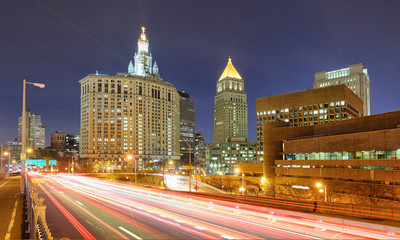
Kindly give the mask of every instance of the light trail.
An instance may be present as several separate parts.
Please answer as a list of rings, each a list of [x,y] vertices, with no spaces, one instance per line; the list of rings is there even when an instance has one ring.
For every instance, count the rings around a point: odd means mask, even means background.
[[[241,204],[215,199],[211,200],[204,196],[191,195],[154,189],[148,189],[122,184],[114,183],[87,177],[64,175],[62,176],[37,176],[37,178],[48,182],[48,185],[40,184],[41,189],[45,192],[65,216],[75,216],[75,218],[90,220],[92,234],[106,238],[112,238],[125,239],[129,238],[142,239],[154,238],[217,239],[263,239],[267,238],[282,239],[331,239],[335,238],[344,239],[362,239],[369,238],[382,239],[399,238],[396,232],[392,236],[377,228],[360,224],[344,224],[339,221],[330,220],[319,221],[315,216],[285,211],[279,212],[273,209],[245,204]],[[60,201],[72,208],[70,213],[65,209],[60,208]],[[78,229],[80,225],[73,224]]]

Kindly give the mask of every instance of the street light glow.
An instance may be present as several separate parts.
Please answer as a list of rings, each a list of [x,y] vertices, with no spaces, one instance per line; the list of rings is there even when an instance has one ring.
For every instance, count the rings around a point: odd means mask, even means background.
[[[316,183],[316,185],[318,188],[322,187],[322,184],[320,183]]]
[[[4,152],[3,154],[4,156],[8,156],[9,154],[9,152]]]
[[[130,160],[134,157],[130,154],[128,156],[127,154],[127,159]]]
[[[33,85],[40,88],[44,88],[45,86],[45,84],[39,83],[33,83]]]

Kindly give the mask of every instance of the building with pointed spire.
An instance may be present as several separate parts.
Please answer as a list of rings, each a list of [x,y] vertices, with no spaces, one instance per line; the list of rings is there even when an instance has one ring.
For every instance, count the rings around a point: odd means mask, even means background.
[[[247,142],[248,134],[248,118],[247,95],[244,89],[244,81],[233,65],[230,56],[227,65],[217,83],[217,92],[215,96],[214,115],[214,141],[206,146],[206,157],[207,173],[212,174],[234,174],[239,163],[253,163],[257,162],[256,149],[256,142]]]
[[[242,138],[247,142],[248,132],[248,118],[247,95],[244,89],[244,81],[233,65],[230,56],[227,65],[217,83],[217,92],[215,96],[214,113],[214,142],[224,142],[234,138]]]
[[[146,36],[144,27],[142,27],[142,33],[138,41],[138,51],[134,56],[134,65],[133,65],[131,60],[128,66],[128,73],[133,76],[133,75],[144,76],[142,77],[149,76],[155,76],[159,77],[158,70],[158,66],[156,62],[155,61],[153,65],[152,54],[148,51],[149,46],[149,42]]]
[[[179,161],[180,157],[179,139],[180,127],[180,96],[173,84],[166,82],[160,77],[157,64],[153,60],[149,48],[149,42],[145,33],[145,28],[142,28],[142,32],[138,41],[138,50],[134,57],[134,63],[130,61],[128,67],[128,73],[118,73],[117,75],[91,74],[80,80],[81,88],[81,125],[79,146],[82,171],[110,172],[116,169],[127,171],[134,171],[136,160],[137,170],[153,168],[161,168],[168,160]],[[128,158],[127,155],[133,155],[133,158]]]

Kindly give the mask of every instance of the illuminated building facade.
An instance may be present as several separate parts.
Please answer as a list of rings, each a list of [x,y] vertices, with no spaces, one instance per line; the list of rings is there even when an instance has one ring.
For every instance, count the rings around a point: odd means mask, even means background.
[[[152,56],[148,50],[149,44],[143,27],[142,33],[138,41],[138,51],[134,57],[135,66],[130,62],[128,68],[128,73],[119,73],[115,75],[91,74],[80,80],[81,86],[81,124],[79,149],[81,158],[85,164],[90,166],[87,171],[111,171],[115,169],[132,170],[136,159],[139,170],[158,163],[160,165],[167,160],[179,160],[179,133],[180,97],[175,87],[170,83],[165,82],[159,76],[157,64],[152,64]],[[132,154],[135,158],[131,160],[126,159],[128,154]]]
[[[286,122],[292,127],[315,125],[359,117],[363,115],[363,103],[360,98],[345,85],[336,85],[333,86],[308,90],[273,96],[256,99],[257,127],[257,153],[261,162],[263,161],[263,156],[264,152],[263,145],[263,122],[273,122],[277,121]]]
[[[287,122],[264,122],[264,176],[273,181],[281,194],[289,193],[292,186],[302,186],[305,194],[314,188],[316,182],[322,182],[329,187],[329,191],[338,198],[348,194],[352,195],[365,194],[359,191],[374,190],[371,194],[383,198],[393,199],[398,198],[400,191],[400,111],[389,112],[319,125],[303,126],[294,128]]]
[[[235,169],[239,163],[257,163],[256,147],[256,143],[243,141],[245,139],[231,139],[231,142],[214,142],[207,145],[206,152],[206,157],[207,173],[212,174],[218,174],[220,171],[224,174],[235,174]]]
[[[27,140],[26,146],[27,148],[31,148],[35,150],[40,149],[44,149],[45,147],[45,128],[42,123],[40,114],[31,114],[29,110],[27,108],[26,110],[26,142]],[[21,141],[22,129],[22,117],[18,117],[18,141]]]
[[[325,71],[321,72],[315,73],[315,81],[313,87],[314,89],[329,86],[344,84],[354,92],[363,102],[364,106],[364,110],[363,115],[366,116],[371,114],[371,81],[368,74],[368,69],[364,68],[362,63],[351,65],[347,68],[326,72]]]
[[[248,118],[247,95],[244,89],[244,81],[234,67],[230,57],[228,63],[220,78],[217,83],[217,92],[215,96],[214,111],[214,142],[220,142],[227,141],[231,138],[244,138],[247,142],[248,132]]]

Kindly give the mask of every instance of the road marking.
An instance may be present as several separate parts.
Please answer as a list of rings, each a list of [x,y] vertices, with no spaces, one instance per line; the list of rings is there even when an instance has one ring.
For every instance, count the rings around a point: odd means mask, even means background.
[[[143,239],[133,233],[124,228],[120,226],[119,229],[123,230],[125,232],[130,235],[139,240]]]
[[[12,180],[9,180],[0,185],[0,188],[7,184],[7,183],[11,181]]]
[[[4,238],[5,239],[10,239],[11,231],[15,221],[15,217],[18,204],[18,200],[16,200],[14,208],[12,214],[10,222],[8,227],[7,232]]]
[[[236,238],[226,235],[220,235],[220,237],[227,239],[234,239]]]
[[[167,216],[165,215],[159,215],[162,217],[167,218]]]
[[[181,220],[175,220],[176,222],[183,223],[185,221]]]
[[[198,226],[197,226],[194,228],[201,230],[205,230],[205,228]]]
[[[77,201],[76,202],[82,206],[85,204],[80,203],[82,202]]]

